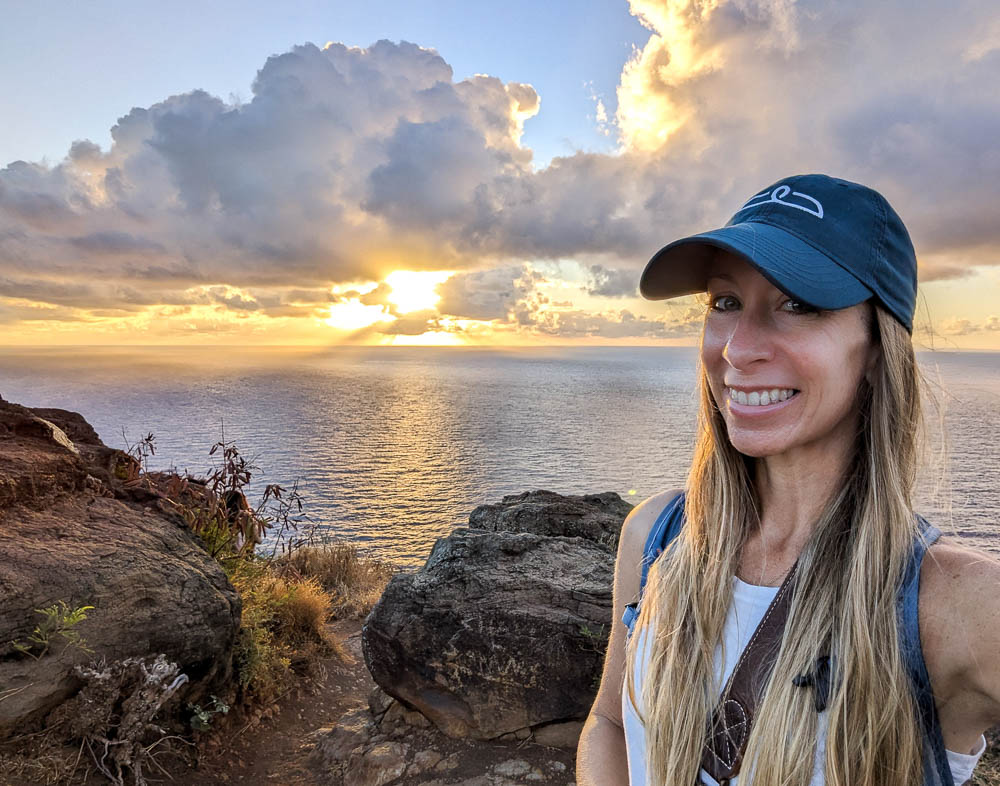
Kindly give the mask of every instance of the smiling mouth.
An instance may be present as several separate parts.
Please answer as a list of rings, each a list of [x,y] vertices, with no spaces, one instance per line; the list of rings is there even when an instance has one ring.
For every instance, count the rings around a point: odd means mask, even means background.
[[[727,396],[732,402],[746,406],[765,406],[782,402],[794,397],[801,391],[797,389],[776,389],[757,391],[749,393],[726,387]]]

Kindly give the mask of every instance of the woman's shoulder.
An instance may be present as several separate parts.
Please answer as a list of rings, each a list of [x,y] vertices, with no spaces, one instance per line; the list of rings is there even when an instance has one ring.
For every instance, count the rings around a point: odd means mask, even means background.
[[[988,552],[965,545],[952,537],[944,536],[929,548],[921,566],[919,603],[920,645],[937,695],[952,696],[970,691],[982,697],[996,711],[1000,702],[1000,559]]]
[[[638,565],[642,557],[645,544],[651,530],[660,514],[671,500],[683,491],[683,489],[673,489],[654,494],[640,502],[630,511],[622,525],[618,554],[620,560],[624,560],[629,566]]]
[[[970,546],[951,536],[944,535],[929,547],[921,565],[920,588],[920,601],[923,606],[927,602],[931,608],[940,611],[977,610],[990,605],[1000,608],[1000,558],[993,554]]]

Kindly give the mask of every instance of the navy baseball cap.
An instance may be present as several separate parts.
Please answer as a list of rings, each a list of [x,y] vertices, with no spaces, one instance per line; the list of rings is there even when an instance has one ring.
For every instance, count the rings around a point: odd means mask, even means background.
[[[911,334],[917,287],[917,263],[912,243],[902,220],[881,194],[866,186],[816,173],[786,177],[751,197],[722,228],[679,239],[662,248],[651,258],[640,277],[639,292],[645,299],[656,300],[707,291],[706,265],[718,247],[743,257],[768,280],[791,297],[820,309],[844,309],[874,296]]]

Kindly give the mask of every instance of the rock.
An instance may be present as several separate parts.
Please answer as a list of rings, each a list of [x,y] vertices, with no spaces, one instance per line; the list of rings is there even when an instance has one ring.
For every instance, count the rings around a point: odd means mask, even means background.
[[[484,504],[474,509],[469,518],[469,528],[491,531],[529,532],[542,535],[580,537],[607,546],[615,552],[622,523],[633,507],[614,492],[580,495],[561,495],[552,491],[537,490],[519,494],[504,496],[499,504]]]
[[[583,727],[583,721],[567,721],[558,723],[547,724],[533,730],[533,741],[537,744],[569,750],[576,750]]]
[[[440,761],[434,768],[436,772],[448,772],[455,769],[459,766],[459,761],[457,753],[453,753]]]
[[[397,742],[383,742],[375,745],[362,755],[352,754],[349,764],[344,773],[344,786],[382,786],[402,776],[406,768],[406,757],[409,749],[407,745]]]
[[[523,776],[530,772],[532,768],[528,762],[522,759],[510,759],[494,766],[493,770],[495,774],[507,777]]]
[[[388,694],[377,685],[370,691],[368,698],[368,705],[371,713],[379,722],[385,714],[395,702],[394,698]]]
[[[449,536],[438,540],[422,569],[394,576],[362,627],[363,655],[373,679],[384,691],[424,715],[448,736],[490,739],[526,727],[554,721],[584,719],[592,706],[610,632],[614,554],[605,546],[581,537],[549,536],[532,533],[458,528]]]
[[[434,750],[424,750],[415,754],[413,763],[420,772],[422,772],[435,767],[443,758],[442,754]]]
[[[325,767],[334,768],[349,758],[353,750],[368,743],[372,731],[371,716],[366,708],[358,708],[344,713],[333,728],[318,730],[313,736],[316,742],[313,754]]]
[[[405,722],[405,716],[409,710],[400,702],[393,700],[388,709],[382,717],[380,725],[383,724],[390,726],[399,722]]]
[[[198,702],[230,679],[232,650],[240,619],[240,600],[220,567],[166,509],[173,506],[151,484],[141,495],[157,502],[145,505],[112,469],[130,466],[135,459],[103,445],[83,418],[66,410],[34,410],[0,401],[0,528],[0,596],[4,600],[0,621],[0,681],[5,697],[0,703],[0,738],[43,724],[44,716],[82,687],[73,667],[100,658],[113,661],[161,655],[178,666],[189,681],[179,693],[183,702]],[[11,642],[25,643],[42,618],[36,611],[61,601],[71,608],[93,606],[86,619],[74,626],[93,654],[55,637],[49,652],[36,659],[19,653]]]
[[[403,721],[409,725],[418,728],[426,728],[431,725],[427,718],[417,711],[412,711],[408,710],[403,713]]]

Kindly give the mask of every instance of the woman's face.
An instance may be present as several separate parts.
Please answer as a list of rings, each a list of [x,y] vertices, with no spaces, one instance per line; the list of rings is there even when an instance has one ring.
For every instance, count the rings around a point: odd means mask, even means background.
[[[866,374],[872,372],[880,350],[870,340],[864,316],[871,303],[863,303],[843,309],[818,312],[786,295],[741,258],[720,250],[710,264],[707,286],[709,303],[705,318],[701,355],[712,393],[725,420],[730,441],[739,452],[755,457],[774,456],[804,448],[815,449],[852,439],[856,429],[858,388]],[[758,403],[766,390],[768,404]],[[798,391],[787,398],[789,390]]]

